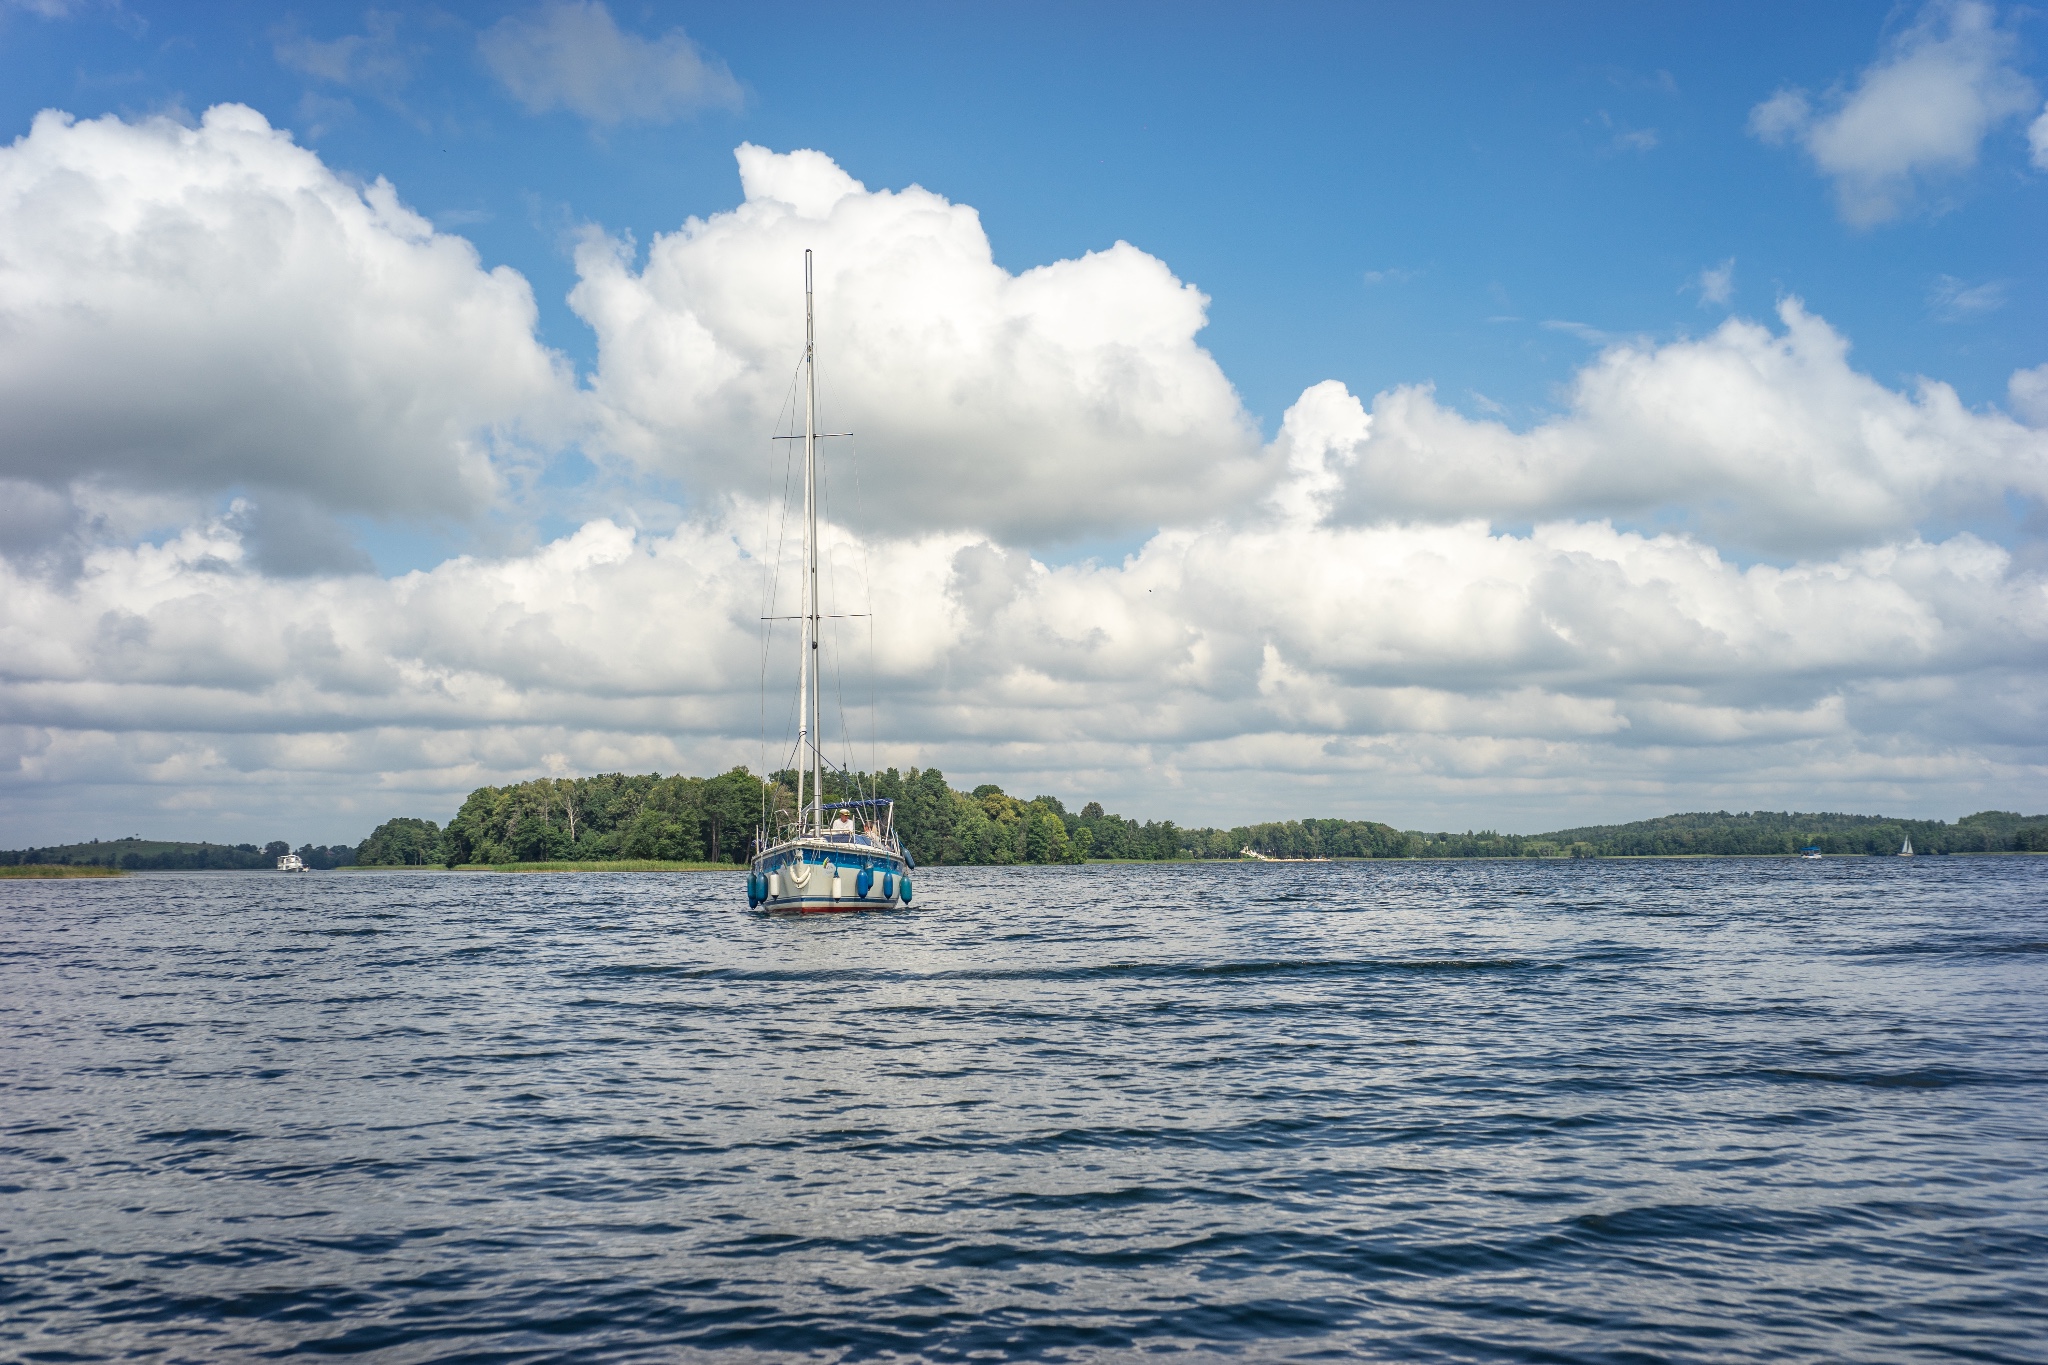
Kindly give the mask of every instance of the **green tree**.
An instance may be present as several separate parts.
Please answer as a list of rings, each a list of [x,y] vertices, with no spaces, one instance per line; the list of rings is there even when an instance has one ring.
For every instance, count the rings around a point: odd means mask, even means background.
[[[1025,856],[1027,861],[1038,864],[1064,863],[1070,860],[1070,842],[1065,825],[1058,813],[1034,801],[1027,809],[1025,820],[1026,847]]]
[[[356,864],[364,866],[417,866],[437,861],[441,834],[438,826],[432,820],[398,817],[380,824],[356,849]]]
[[[549,861],[566,857],[571,845],[565,830],[553,824],[541,812],[529,810],[516,820],[509,832],[508,845],[518,861]]]
[[[706,850],[711,861],[744,862],[752,852],[756,829],[762,817],[764,783],[742,765],[704,782],[699,800],[702,813],[699,843]]]

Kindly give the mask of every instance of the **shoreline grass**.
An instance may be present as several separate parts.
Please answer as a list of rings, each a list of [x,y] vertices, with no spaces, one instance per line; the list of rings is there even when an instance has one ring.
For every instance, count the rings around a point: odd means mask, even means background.
[[[0,865],[0,879],[50,879],[119,877],[127,875],[123,870],[95,864],[17,864],[13,865]]]
[[[745,870],[742,866],[728,863],[632,859],[602,861],[548,861],[493,864],[462,864],[451,870],[460,871],[540,873],[545,872],[740,872]]]
[[[1737,853],[1594,854],[1575,858],[1568,854],[1516,855],[1426,855],[1378,858],[1346,855],[1304,859],[1274,858],[1261,859],[1237,858],[1112,859],[1090,858],[1081,866],[1120,866],[1205,865],[1228,866],[1290,866],[1324,864],[1462,863],[1479,862],[1517,863],[1712,860],[1716,859],[1783,860],[1806,860],[1799,852]],[[1916,853],[1918,859],[1993,857],[2048,857],[2048,850],[1955,850],[1948,852]],[[1827,860],[1852,858],[1883,859],[1899,856],[1892,853],[1830,852],[1822,855]],[[1003,866],[1035,866],[1028,864],[1011,864]]]

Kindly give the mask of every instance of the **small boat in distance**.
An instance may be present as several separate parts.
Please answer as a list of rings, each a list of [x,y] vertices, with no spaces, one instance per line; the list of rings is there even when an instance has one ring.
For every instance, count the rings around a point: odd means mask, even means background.
[[[827,803],[824,799],[825,760],[821,732],[821,627],[824,617],[819,589],[818,480],[812,253],[804,256],[806,327],[804,358],[805,410],[801,590],[800,672],[797,705],[795,810],[786,813],[770,807],[756,836],[748,881],[748,906],[774,913],[827,913],[886,908],[911,902],[913,861],[895,830],[893,802],[880,796]]]
[[[1819,859],[1823,857],[1822,851],[1816,846],[1809,846],[1801,850],[1800,856],[1805,859]]]
[[[308,870],[307,866],[296,853],[288,852],[278,858],[276,864],[277,870],[284,872],[302,872]]]
[[[1272,863],[1329,862],[1329,858],[1324,856],[1306,857],[1290,857],[1267,855],[1246,845],[1241,850],[1241,856],[1249,860]]]
[[[1907,836],[1904,841],[1899,856],[1906,857],[1910,857],[1915,856],[1915,852],[1909,836]]]

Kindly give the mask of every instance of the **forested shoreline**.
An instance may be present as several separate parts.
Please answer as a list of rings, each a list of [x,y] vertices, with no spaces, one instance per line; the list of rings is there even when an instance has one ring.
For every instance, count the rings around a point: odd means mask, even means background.
[[[251,843],[229,845],[200,842],[163,841],[130,837],[52,846],[0,851],[0,866],[33,865],[104,867],[127,871],[210,870],[246,870],[275,869],[278,857],[295,851],[309,868],[326,870],[355,863],[358,850],[345,845],[325,846],[306,844],[294,849],[282,839],[262,846]]]
[[[2048,852],[2048,816],[1986,810],[1951,822],[1836,813],[1700,812],[1533,835],[1406,831],[1375,821],[1302,818],[1221,829],[1126,818],[1090,801],[1075,812],[1056,796],[1015,797],[990,784],[965,792],[950,788],[940,770],[929,768],[827,778],[828,800],[872,793],[895,800],[899,832],[919,865],[1063,864],[1095,860],[1236,860],[1251,854],[1278,859],[1557,858],[1790,855],[1812,846],[1829,855],[1892,855],[1908,837],[1920,854]],[[538,780],[474,790],[445,828],[430,819],[388,819],[357,847],[189,843],[128,838],[0,852],[0,865],[49,864],[143,870],[266,869],[291,850],[311,867],[508,865],[513,863],[649,861],[738,865],[746,862],[764,810],[789,811],[794,803],[794,773],[763,779],[737,768],[714,777],[611,774]]]
[[[965,792],[950,788],[939,769],[827,777],[827,800],[874,794],[895,800],[898,831],[920,865],[1060,864],[1102,859],[1150,861],[1242,859],[1248,851],[1269,858],[1515,858],[1788,855],[1813,846],[1828,854],[1894,855],[1909,836],[1921,854],[2048,851],[2048,816],[1986,810],[1951,822],[1836,813],[1698,812],[1623,824],[1574,828],[1536,835],[1403,831],[1378,821],[1299,819],[1218,829],[1123,817],[1092,801],[1073,811],[1057,796],[1015,797],[990,784]],[[444,830],[429,819],[388,820],[355,851],[360,865],[493,865],[519,862],[645,859],[743,864],[765,810],[788,811],[794,802],[794,773],[782,772],[765,781],[742,767],[714,777],[609,774],[586,778],[542,779],[473,791]]]

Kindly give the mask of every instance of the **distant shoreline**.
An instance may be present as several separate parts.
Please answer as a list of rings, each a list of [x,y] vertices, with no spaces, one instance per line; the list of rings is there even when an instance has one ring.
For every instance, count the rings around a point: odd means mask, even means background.
[[[1313,859],[1221,859],[1188,857],[1169,859],[1090,859],[1082,864],[964,864],[943,866],[1052,870],[1082,866],[1192,866],[1225,867],[1268,866],[1504,863],[1509,864],[1743,860],[1810,861],[1797,853],[1673,853],[1653,854],[1498,856],[1419,855],[1388,857],[1335,856]],[[641,873],[738,874],[747,870],[742,864],[637,860],[443,865],[437,864],[347,866],[316,870],[342,873],[521,874],[572,873]],[[100,879],[199,872],[209,874],[274,875],[275,868],[164,868],[125,870],[90,864],[63,865],[0,865],[0,881]],[[2048,850],[1961,850],[1918,855],[1920,859],[2030,857],[2048,856]],[[1823,859],[1888,860],[1898,855],[1853,852],[1823,855]]]

